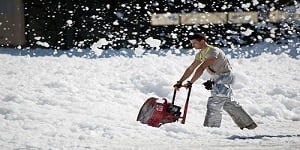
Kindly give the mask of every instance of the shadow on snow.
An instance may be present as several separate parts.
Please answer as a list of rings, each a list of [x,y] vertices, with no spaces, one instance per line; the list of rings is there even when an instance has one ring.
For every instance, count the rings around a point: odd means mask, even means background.
[[[242,136],[234,135],[227,138],[227,139],[232,140],[240,140],[238,139],[242,140],[255,139],[271,138],[279,138],[294,137],[300,137],[300,134],[296,135],[264,135],[248,136]]]

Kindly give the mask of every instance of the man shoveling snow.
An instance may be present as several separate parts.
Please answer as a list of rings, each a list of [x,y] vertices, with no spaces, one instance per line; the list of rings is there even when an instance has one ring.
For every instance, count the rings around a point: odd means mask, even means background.
[[[178,90],[181,86],[187,87],[191,87],[194,82],[202,75],[205,69],[212,75],[211,79],[204,83],[206,89],[211,90],[211,97],[208,98],[206,117],[205,116],[204,126],[209,127],[220,127],[222,118],[222,108],[229,114],[234,121],[241,129],[245,128],[249,129],[253,129],[257,127],[256,123],[252,119],[238,103],[232,99],[232,90],[230,86],[233,82],[234,78],[232,74],[232,69],[230,64],[223,51],[219,48],[208,45],[204,34],[197,33],[192,35],[190,39],[192,46],[196,49],[200,50],[196,55],[194,60],[190,66],[186,70],[181,78],[174,86],[175,90]],[[192,79],[182,86],[182,82],[189,78],[193,73]],[[195,72],[193,75],[194,70]]]

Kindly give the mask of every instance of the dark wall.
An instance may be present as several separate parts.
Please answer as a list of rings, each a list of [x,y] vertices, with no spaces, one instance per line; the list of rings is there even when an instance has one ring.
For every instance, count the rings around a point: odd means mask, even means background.
[[[193,25],[157,26],[150,26],[150,15],[153,13],[164,13],[168,12],[173,13],[206,12],[213,12],[217,11],[221,12],[238,11],[260,11],[259,21],[263,22],[270,8],[274,8],[279,10],[289,5],[294,5],[294,1],[282,0],[275,2],[258,0],[259,4],[254,6],[250,3],[250,7],[246,8],[242,7],[241,3],[249,3],[245,0],[216,1],[186,0],[183,2],[180,0],[153,0],[149,1],[135,0],[58,0],[24,0],[25,8],[25,15],[27,47],[41,47],[36,41],[47,42],[51,48],[63,49],[78,48],[87,48],[100,39],[104,37],[107,41],[111,41],[109,45],[102,46],[103,49],[112,48],[116,49],[123,48],[133,48],[139,46],[149,47],[144,41],[149,37],[163,40],[161,48],[189,48],[190,44],[187,38],[188,34],[193,31],[198,31],[205,32],[209,37],[210,42],[220,46],[229,46],[230,44],[241,45],[245,45],[257,42],[263,39],[257,38],[258,35],[264,38],[270,37],[269,31],[276,27],[276,36],[272,37],[275,41],[286,36],[290,36],[286,28],[286,23],[272,23],[266,22],[262,24],[251,24]],[[245,31],[247,28],[256,31],[249,37],[242,36],[240,31]],[[288,23],[290,31],[299,35],[299,29],[295,28],[293,23]],[[137,44],[132,44],[127,40],[136,40]],[[197,4],[200,2],[206,5],[204,8]],[[228,33],[229,29],[235,32]]]
[[[0,0],[0,46],[4,47],[15,46],[23,45],[26,43],[25,39],[24,24],[25,26],[24,19],[24,14],[23,10],[24,6],[22,1],[18,0]]]
[[[128,39],[137,39],[138,34],[131,34],[134,32],[139,33],[138,23],[139,11],[135,7],[138,1],[125,2],[109,0],[54,0],[50,1],[46,0],[27,0],[25,3],[25,12],[26,34],[28,41],[27,46],[32,47],[41,47],[35,43],[41,41],[48,42],[51,48],[57,48],[68,49],[74,47],[86,48],[101,38],[105,38],[110,41],[114,44],[107,45],[107,48],[134,47],[127,42]],[[42,37],[38,38],[35,37]]]

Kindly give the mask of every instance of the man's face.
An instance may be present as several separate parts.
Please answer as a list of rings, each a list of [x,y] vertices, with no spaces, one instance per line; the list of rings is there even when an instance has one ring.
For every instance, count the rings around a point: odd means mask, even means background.
[[[203,44],[204,40],[199,41],[195,39],[194,39],[190,41],[193,47],[197,49],[201,49],[203,46]]]

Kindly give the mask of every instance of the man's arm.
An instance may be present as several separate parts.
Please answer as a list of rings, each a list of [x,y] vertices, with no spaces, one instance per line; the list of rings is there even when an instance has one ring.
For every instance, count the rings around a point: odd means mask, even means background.
[[[205,69],[206,68],[211,65],[215,63],[213,62],[215,62],[217,58],[213,56],[211,56],[207,58],[200,66],[196,71],[194,75],[191,80],[191,83],[194,83],[203,73]]]
[[[182,83],[184,81],[194,72],[195,68],[201,64],[201,62],[202,61],[198,60],[195,59],[191,65],[186,69],[183,75],[179,81],[180,82]]]

